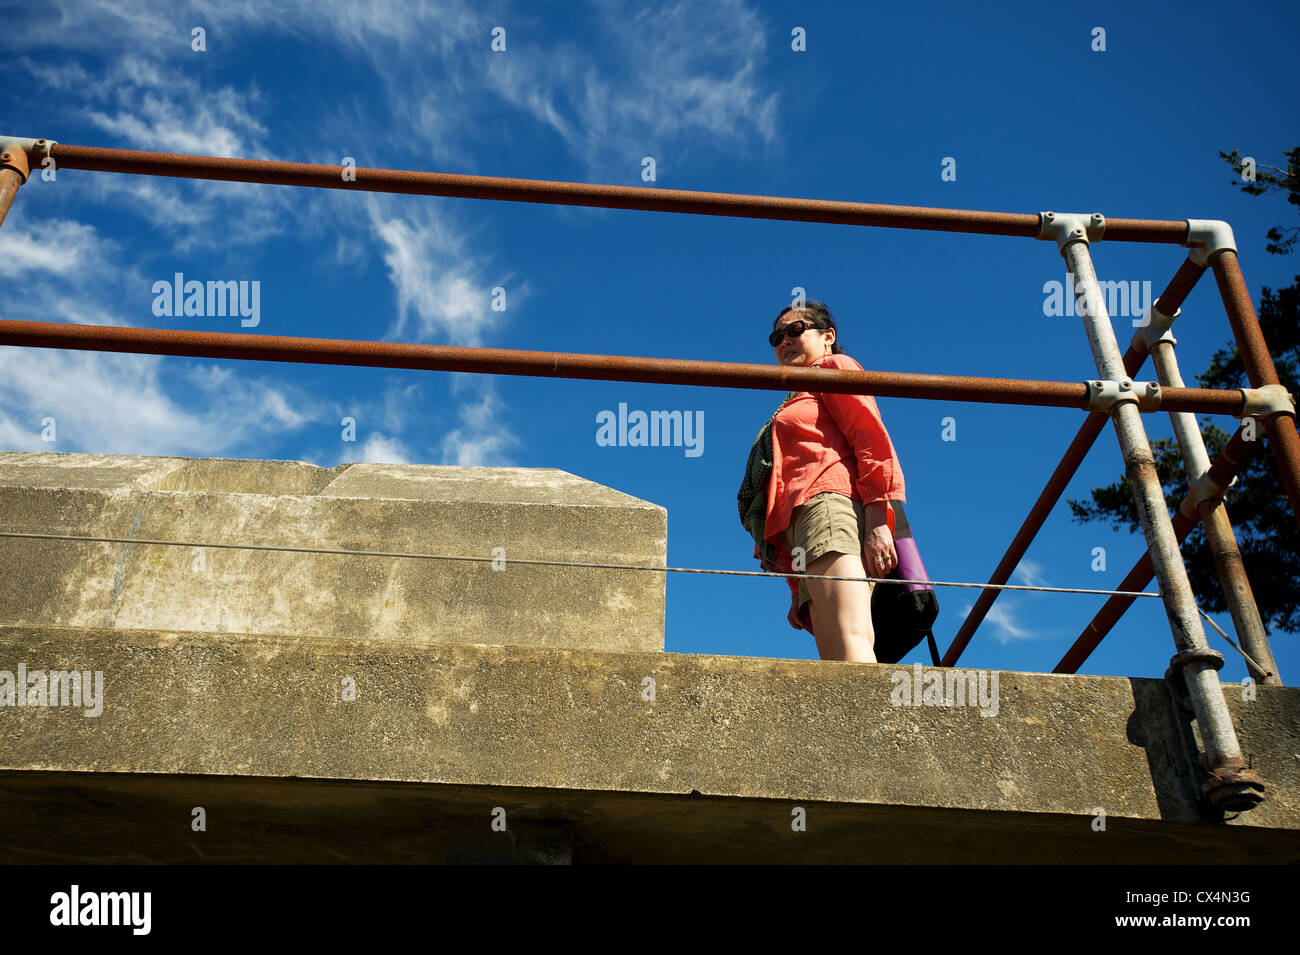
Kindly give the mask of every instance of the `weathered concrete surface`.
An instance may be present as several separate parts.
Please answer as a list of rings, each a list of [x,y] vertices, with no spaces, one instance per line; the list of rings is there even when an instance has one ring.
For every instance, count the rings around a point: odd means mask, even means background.
[[[732,864],[1116,864],[1215,865],[1297,861],[1295,843],[1262,829],[1112,819],[1101,833],[1076,816],[902,807],[689,795],[234,777],[0,772],[0,848],[9,864],[121,863],[233,863],[334,864],[343,863]],[[192,830],[194,807],[207,810],[207,831]],[[807,829],[796,832],[790,824],[796,807],[806,812]],[[491,821],[498,806],[506,812],[506,830],[492,831]]]
[[[0,539],[0,855],[11,861],[1048,862],[1300,862],[1300,689],[1261,687],[1249,703],[1230,687],[1228,701],[1245,753],[1269,786],[1265,805],[1227,821],[1197,800],[1201,774],[1187,754],[1191,731],[1162,681],[999,672],[996,697],[963,707],[894,705],[904,667],[663,653],[664,574],[510,564],[511,557],[663,565],[666,555],[665,510],[553,469],[445,468],[81,455],[0,453],[0,525],[4,530],[486,556],[504,546],[506,571],[476,563],[199,548]],[[102,709],[17,704],[20,666],[29,674],[74,670],[103,675]],[[206,832],[191,829],[194,807],[206,810]],[[491,828],[496,808],[505,811],[506,831]]]
[[[904,667],[637,652],[191,633],[0,627],[0,669],[99,670],[104,674],[103,713],[94,718],[67,707],[0,708],[0,850],[34,860],[44,853],[78,853],[80,842],[46,843],[47,832],[79,832],[94,843],[153,859],[226,858],[354,859],[367,855],[366,827],[380,830],[371,859],[402,859],[398,820],[443,820],[409,844],[414,855],[505,851],[488,826],[494,805],[535,834],[539,857],[567,859],[862,861],[1300,861],[1299,751],[1300,689],[1259,687],[1252,703],[1229,693],[1229,704],[1244,750],[1270,787],[1267,803],[1224,824],[1197,805],[1195,772],[1183,754],[1174,708],[1163,681],[1000,672],[996,715],[982,716],[979,707],[897,706],[890,701]],[[188,830],[190,801],[208,811],[209,840]],[[796,805],[809,812],[809,832],[789,829]],[[276,819],[301,821],[297,835],[280,833]],[[354,827],[337,836],[327,825],[346,816]],[[1092,829],[1098,808],[1106,814],[1106,832]],[[356,682],[356,700],[342,699],[347,679]],[[214,828],[225,812],[234,831]]]
[[[494,571],[488,562],[366,557],[136,544],[104,544],[0,538],[0,623],[68,627],[155,628],[310,637],[663,650],[665,574],[511,563],[512,558],[666,565],[666,510],[559,470],[350,464],[326,470],[303,462],[0,452],[0,526],[2,530],[91,536],[468,555],[488,559],[504,547],[505,569]]]

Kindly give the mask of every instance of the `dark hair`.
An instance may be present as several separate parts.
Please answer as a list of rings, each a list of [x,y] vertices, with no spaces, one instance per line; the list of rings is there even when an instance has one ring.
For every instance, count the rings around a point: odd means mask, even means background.
[[[831,329],[836,331],[836,338],[831,347],[832,354],[842,354],[836,322],[827,306],[820,301],[809,299],[801,306],[792,304],[785,307],[776,317],[773,322],[773,331],[775,331],[777,324],[786,313],[792,311],[800,311],[807,312],[811,321],[817,322],[822,329]]]

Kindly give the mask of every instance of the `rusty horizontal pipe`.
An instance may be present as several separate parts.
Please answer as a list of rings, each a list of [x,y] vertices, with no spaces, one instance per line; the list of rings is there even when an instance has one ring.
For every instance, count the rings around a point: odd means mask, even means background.
[[[1245,371],[1252,387],[1257,388],[1279,384],[1279,379],[1234,251],[1226,250],[1214,256],[1211,263]],[[1293,514],[1296,525],[1300,529],[1300,435],[1297,430],[1294,414],[1278,414],[1263,421]]]
[[[0,345],[336,365],[399,368],[560,378],[625,381],[787,391],[795,386],[820,392],[1053,407],[1087,408],[1089,387],[1082,383],[893,372],[838,370],[753,364],[462,347],[109,326],[0,320]],[[1162,409],[1233,415],[1241,408],[1244,398],[1240,391],[1191,388],[1162,389]]]
[[[801,221],[1037,238],[1040,221],[1037,213],[1028,214],[887,205],[840,201],[492,177],[175,154],[58,144],[51,146],[51,154],[60,168],[172,177],[381,192],[778,220]],[[1107,219],[1104,234],[1106,240],[1181,244],[1187,236],[1186,220]]]
[[[1094,412],[1086,418],[989,579],[989,583],[1000,586],[1008,581],[1094,443],[1104,429],[1108,419],[1105,414]],[[1003,592],[999,589],[982,590],[957,632],[941,662],[941,666],[954,667],[998,596]],[[1184,260],[1157,300],[1165,314],[1172,315],[1176,313],[1207,268],[1188,259]],[[1147,351],[1130,346],[1124,356],[1125,372],[1130,377],[1135,376],[1145,362]]]
[[[1113,595],[1106,602],[1051,672],[1074,674],[1137,598]],[[1226,488],[1258,447],[1259,442],[1244,439],[1244,428],[1239,427],[1212,464],[1209,473],[1210,480]],[[1149,550],[1138,561],[1115,590],[1142,591],[1156,575]],[[1177,542],[1181,545],[1197,522],[1180,508],[1173,516],[1172,523]]]

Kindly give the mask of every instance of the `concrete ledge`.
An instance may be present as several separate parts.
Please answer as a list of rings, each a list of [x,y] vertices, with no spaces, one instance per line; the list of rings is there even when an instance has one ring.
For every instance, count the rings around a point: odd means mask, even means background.
[[[1296,864],[1300,857],[1295,841],[1267,830],[1115,818],[1101,834],[1077,817],[704,796],[236,777],[30,772],[0,772],[0,845],[9,864],[234,864],[238,863],[333,864],[523,863],[528,864],[1056,864],[1162,865]],[[194,832],[191,823],[195,806],[207,811],[207,831]],[[791,829],[794,808],[806,812],[806,831]],[[494,810],[506,811],[505,831],[491,829]]]
[[[366,557],[120,543],[105,544],[0,538],[0,624],[127,629],[155,628],[294,636],[663,650],[665,574],[511,563],[512,558],[666,566],[666,510],[556,469],[490,468],[350,464],[327,470],[300,462],[40,453],[0,453],[0,531],[494,557],[494,548],[504,548],[505,568],[469,561]]]
[[[895,813],[925,811],[926,826],[948,825],[949,844],[996,831],[1003,861],[1022,861],[1045,830],[1059,848],[1144,824],[1169,833],[1165,843],[1228,851],[1259,861],[1300,861],[1297,741],[1300,689],[1259,687],[1254,701],[1228,700],[1245,752],[1270,787],[1267,803],[1224,824],[1195,799],[1199,775],[1184,754],[1181,724],[1162,681],[999,672],[996,715],[981,716],[979,707],[898,706],[890,701],[908,667],[639,652],[258,637],[225,634],[0,627],[0,669],[100,670],[104,678],[103,711],[97,718],[66,707],[0,707],[0,763],[7,806],[41,814],[21,793],[50,792],[78,773],[87,794],[107,785],[100,774],[224,778],[254,787],[255,778],[450,786],[483,793],[476,814],[503,788],[526,794],[529,805],[561,792],[674,800],[691,795],[780,803],[778,834],[788,831],[791,805],[811,803],[871,811],[893,824]],[[18,815],[5,811],[0,843],[34,852]],[[570,826],[583,818],[580,799],[558,817]],[[1107,832],[1091,830],[1098,807],[1107,814]],[[343,699],[346,678],[355,683],[356,700]],[[1243,829],[1269,833],[1268,841],[1253,840]],[[600,852],[578,840],[571,852]],[[654,701],[645,698],[647,677],[654,680]]]

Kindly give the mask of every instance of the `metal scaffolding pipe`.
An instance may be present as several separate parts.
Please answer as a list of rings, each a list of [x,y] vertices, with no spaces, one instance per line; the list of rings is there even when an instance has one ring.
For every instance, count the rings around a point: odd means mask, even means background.
[[[1093,412],[1088,415],[1054,471],[988,581],[992,585],[1005,584],[1027,551],[1031,543],[1106,424],[1107,418],[1104,414]],[[940,662],[940,666],[951,667],[955,665],[1002,590],[989,589],[981,591]]]
[[[1264,669],[1258,669],[1248,661],[1251,678],[1262,684],[1283,685],[1280,677],[1228,516],[1225,504],[1219,495],[1202,497],[1196,505],[1220,578],[1229,610],[1239,639],[1249,656]],[[1175,411],[1170,415],[1190,486],[1195,489],[1211,468],[1208,454],[1195,414]],[[1162,385],[1181,387],[1183,383],[1175,353],[1175,342],[1170,336],[1157,340],[1153,349],[1153,360]]]
[[[1067,674],[1075,673],[1112,629],[1136,598],[1118,595],[1109,598],[1051,672]],[[1209,470],[1210,480],[1224,487],[1228,485],[1254,453],[1260,442],[1244,440],[1244,429],[1239,427]],[[1145,589],[1155,575],[1149,550],[1138,561],[1116,590],[1137,592]],[[1177,541],[1180,545],[1197,522],[1180,509],[1173,516],[1172,525]]]
[[[1088,383],[1078,383],[869,371],[836,370],[768,365],[429,345],[108,326],[0,320],[0,345],[251,360],[450,371],[542,377],[625,381],[787,391],[796,388],[821,392],[1053,407],[1087,408],[1089,397]],[[1244,402],[1241,391],[1187,388],[1162,390],[1161,408],[1234,415]]]
[[[1167,314],[1173,314],[1177,312],[1206,270],[1206,266],[1198,264],[1189,257],[1184,260],[1164,290],[1156,300]]]
[[[1201,731],[1208,771],[1205,791],[1213,803],[1228,811],[1245,811],[1262,800],[1263,783],[1244,761],[1217,675],[1223,657],[1208,647],[1195,601],[1167,510],[1164,495],[1139,411],[1133,400],[1117,401],[1109,410],[1123,454],[1135,505],[1149,549],[1177,651],[1170,664],[1171,681],[1184,685]],[[1079,307],[1100,377],[1116,380],[1124,376],[1123,362],[1092,263],[1086,238],[1068,238],[1061,241],[1061,251],[1074,278]]]
[[[60,168],[186,178],[367,191],[737,217],[966,233],[1036,237],[1040,223],[1039,215],[915,207],[838,201],[492,177],[355,167],[341,166],[187,155],[57,144],[51,150]],[[1105,221],[1106,240],[1182,244],[1187,234],[1186,220],[1115,219]]]
[[[989,579],[989,584],[1000,585],[1006,583],[1043,525],[1107,422],[1107,416],[1095,411],[1086,418]],[[942,666],[951,667],[955,665],[1002,590],[990,589],[982,591],[960,627],[941,661]],[[1158,299],[1171,314],[1177,311],[1207,268],[1186,258]],[[1126,374],[1131,378],[1142,367],[1147,354],[1145,350],[1130,346],[1123,359]]]
[[[0,155],[0,226],[2,226],[19,189],[24,183],[28,174],[28,158],[26,152],[20,145],[10,145]]]
[[[1246,373],[1252,387],[1257,388],[1280,383],[1234,251],[1222,249],[1210,261]],[[1300,435],[1297,430],[1294,413],[1265,417],[1263,422],[1297,526],[1300,529]]]

